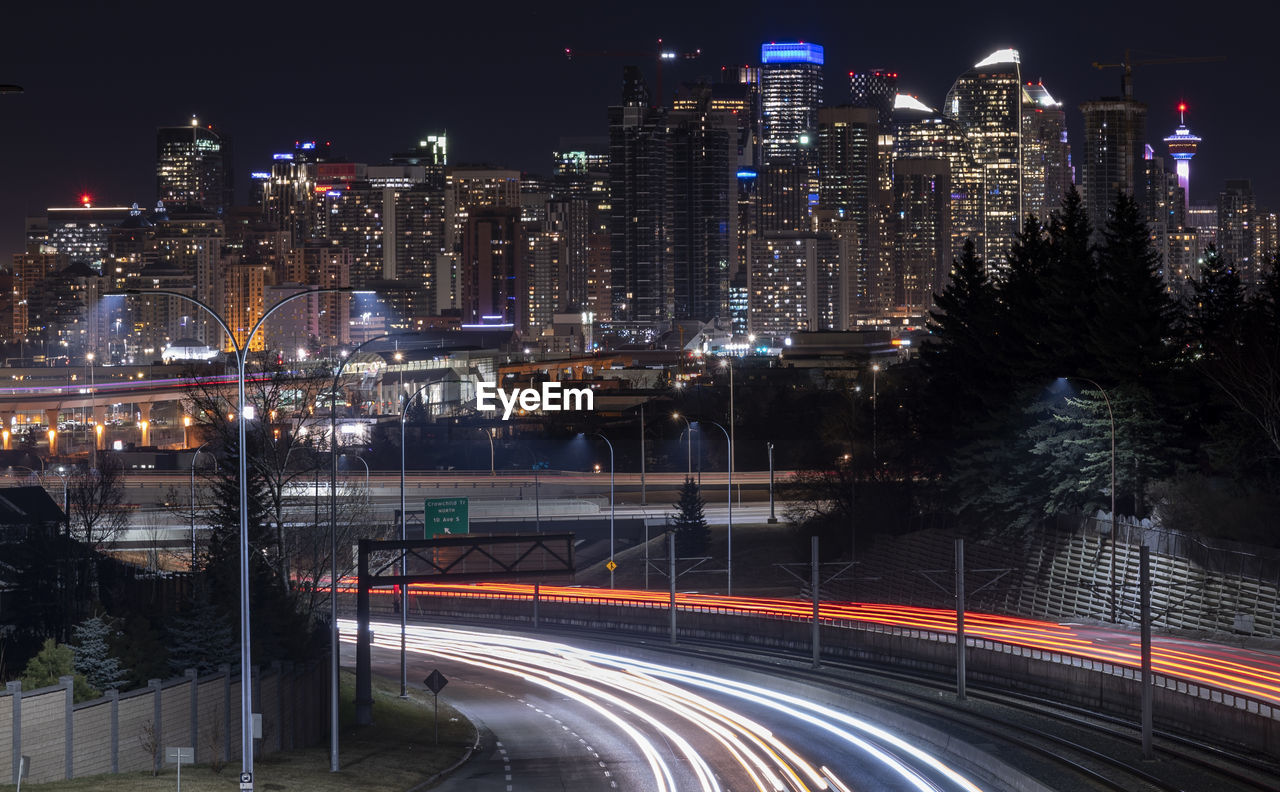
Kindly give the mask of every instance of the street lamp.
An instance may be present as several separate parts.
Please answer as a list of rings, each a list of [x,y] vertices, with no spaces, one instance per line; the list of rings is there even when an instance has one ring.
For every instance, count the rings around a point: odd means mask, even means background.
[[[344,453],[339,455],[339,458],[354,458],[361,462],[364,465],[366,473],[365,486],[365,496],[367,500],[370,495],[370,469],[367,462],[360,456],[356,454],[350,454]]]
[[[769,491],[770,515],[767,522],[772,524],[778,522],[775,515],[774,492],[774,470],[773,455],[774,445],[771,441],[767,443],[769,470]]]
[[[733,442],[730,434],[721,424],[711,421],[706,422],[720,429],[726,438],[729,459],[728,472],[727,503],[728,508],[727,529],[727,596],[732,596],[732,515],[733,509],[732,486],[732,460]]]
[[[1110,598],[1110,621],[1115,624],[1118,620],[1118,608],[1115,572],[1116,540],[1116,508],[1115,504],[1116,490],[1115,464],[1116,460],[1116,430],[1112,406],[1106,391],[1094,380],[1079,376],[1069,376],[1060,378],[1064,381],[1075,379],[1091,384],[1101,393],[1107,406],[1110,423],[1111,445],[1110,468],[1110,498],[1111,502],[1110,525],[1111,550],[1109,564]]]
[[[687,439],[687,476],[692,478],[692,455],[691,451],[692,447],[692,425],[688,419],[679,413],[672,413],[673,419],[683,420],[686,424],[688,436]]]
[[[732,364],[732,358],[725,358],[720,365],[728,370],[730,379],[730,399],[729,422],[729,436],[730,440],[729,459],[728,463],[730,479],[732,478],[732,472],[734,468],[734,458],[733,451],[736,438],[735,423],[734,380],[734,368]]]
[[[614,475],[614,450],[611,442],[601,433],[595,431],[594,435],[599,437],[606,442],[610,451],[610,544],[609,567],[610,589],[614,588],[614,572],[616,568],[615,555],[615,541],[614,522],[615,518]]]
[[[488,428],[479,427],[475,427],[476,431],[480,431],[486,438],[488,442],[490,450],[491,473],[491,477],[496,477],[495,462],[495,454],[492,434]],[[403,446],[403,437],[402,439],[402,448]]]
[[[249,599],[248,490],[246,439],[247,408],[245,373],[247,357],[253,338],[273,313],[288,302],[306,296],[325,293],[348,293],[354,290],[348,287],[305,289],[286,297],[267,309],[252,327],[242,345],[225,320],[214,309],[198,299],[177,291],[128,289],[122,293],[127,296],[151,295],[175,297],[195,305],[210,315],[225,332],[234,351],[237,369],[238,468],[239,486],[240,577],[241,701],[242,781],[241,790],[252,792],[253,756],[254,752],[251,669]],[[334,685],[338,675],[334,672]]]
[[[872,445],[873,455],[873,462],[878,461],[877,440],[877,415],[878,399],[877,376],[881,368],[880,363],[874,363],[871,367],[873,378],[873,393],[872,397],[873,419],[873,441]]]

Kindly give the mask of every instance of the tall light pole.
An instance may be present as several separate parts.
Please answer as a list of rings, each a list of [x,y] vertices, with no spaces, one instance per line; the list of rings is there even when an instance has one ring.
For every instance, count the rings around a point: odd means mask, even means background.
[[[425,390],[438,383],[428,383],[419,387],[411,396],[403,397],[399,417],[401,458],[399,486],[400,490],[400,513],[401,541],[407,541],[407,521],[405,487],[406,471],[406,427],[407,409]],[[401,698],[407,698],[407,650],[406,645],[408,598],[408,584],[401,584],[401,636],[400,653],[401,675]],[[401,577],[407,577],[407,553],[401,552]]]
[[[191,543],[191,561],[190,568],[193,573],[195,571],[197,550],[196,529],[196,516],[194,503],[195,493],[194,470],[196,462],[200,454],[207,445],[209,440],[199,446],[193,455],[191,462],[190,477]]]
[[[594,435],[599,437],[607,443],[610,453],[610,541],[609,568],[610,588],[614,588],[614,571],[616,567],[615,556],[615,537],[614,524],[615,520],[614,459],[614,451],[611,441],[601,433],[597,432]]]
[[[1116,451],[1116,431],[1113,411],[1107,392],[1095,381],[1089,378],[1078,376],[1062,377],[1064,381],[1074,379],[1089,383],[1101,393],[1107,406],[1110,423],[1111,444],[1110,467],[1110,498],[1111,502],[1110,523],[1110,530],[1111,550],[1109,562],[1110,602],[1110,621],[1115,624],[1118,620],[1118,609],[1115,570],[1116,542],[1116,478],[1115,473]]]
[[[339,455],[342,458],[354,458],[361,462],[364,467],[366,472],[365,487],[365,493],[366,499],[370,496],[370,469],[367,462],[362,457],[357,454],[350,454],[344,453]]]
[[[881,369],[880,363],[874,363],[871,367],[873,378],[873,393],[872,397],[873,419],[873,441],[872,445],[873,455],[873,463],[878,461],[877,439],[878,429],[877,413],[878,399],[877,375]]]
[[[772,524],[778,522],[775,514],[774,491],[774,463],[773,456],[774,444],[768,441],[767,445],[769,469],[769,491],[770,515],[767,522]]]
[[[239,503],[240,559],[241,721],[242,778],[241,789],[245,792],[253,792],[253,736],[249,596],[248,485],[246,439],[247,408],[245,377],[248,353],[254,337],[273,313],[288,302],[309,295],[327,293],[348,293],[354,290],[348,287],[305,289],[288,296],[266,310],[253,326],[241,344],[225,320],[214,309],[198,299],[177,291],[129,289],[122,293],[127,296],[151,295],[175,297],[195,305],[210,315],[226,334],[235,354],[238,384],[237,395]]]
[[[724,426],[712,421],[705,422],[713,425],[720,429],[726,438],[729,459],[728,472],[727,502],[728,508],[727,531],[727,595],[732,597],[732,531],[733,525],[732,521],[733,509],[732,486],[732,460],[733,442],[731,436]]]
[[[734,375],[734,368],[732,364],[732,358],[727,358],[721,362],[721,368],[727,368],[730,380],[729,437],[730,442],[728,467],[730,480],[732,477],[732,473],[734,469],[734,450],[736,438],[735,427]],[[732,491],[730,495],[732,498]]]
[[[91,463],[91,468],[97,469],[97,454],[98,450],[96,422],[96,396],[94,384],[94,352],[90,351],[86,355],[87,366],[89,374],[91,405],[90,403],[90,419],[86,423],[90,428],[90,434],[89,438],[92,444]]]
[[[492,434],[488,428],[479,427],[475,427],[477,431],[481,431],[488,441],[490,452],[490,459],[491,477],[496,477],[495,460],[495,453]]]
[[[687,418],[679,413],[673,413],[673,419],[683,420],[686,424],[687,438],[687,476],[691,478],[692,474],[692,424]]]

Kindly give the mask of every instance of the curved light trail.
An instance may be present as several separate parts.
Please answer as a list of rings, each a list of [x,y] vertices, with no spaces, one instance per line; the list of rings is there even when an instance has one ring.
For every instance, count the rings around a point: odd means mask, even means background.
[[[912,743],[856,716],[798,698],[716,676],[515,635],[448,628],[411,626],[407,635],[408,650],[513,676],[570,699],[597,713],[634,744],[647,765],[650,780],[646,787],[662,792],[677,792],[677,775],[669,762],[677,758],[700,792],[725,792],[720,779],[727,775],[744,779],[755,792],[843,792],[860,788],[831,767],[836,763],[847,765],[852,754],[898,778],[900,788],[917,792],[979,792],[979,788],[957,771]],[[824,734],[842,746],[838,756],[804,757],[816,748],[792,746],[759,721],[725,704],[725,699],[756,706]],[[375,625],[374,645],[399,649],[399,625]],[[344,636],[354,635],[355,622],[340,622]]]
[[[1280,705],[1280,658],[1267,653],[1205,642],[1156,637],[1152,652],[1153,671],[1167,676]],[[1131,632],[966,611],[965,628],[967,639],[992,641],[1026,649],[1037,650],[1140,669],[1140,646]],[[957,623],[953,610],[888,604],[827,601],[820,603],[819,618],[834,626],[862,624],[954,634]],[[720,613],[809,621],[812,617],[812,603],[802,600],[676,593],[677,608],[683,611]],[[669,599],[668,592],[542,585],[539,594],[542,601],[666,609]],[[525,600],[532,600],[533,586],[525,584],[480,583],[414,585],[414,595]]]

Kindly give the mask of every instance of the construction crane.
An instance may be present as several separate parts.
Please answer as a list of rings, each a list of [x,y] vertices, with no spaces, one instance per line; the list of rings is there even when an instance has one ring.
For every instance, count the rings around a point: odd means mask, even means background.
[[[1123,68],[1122,79],[1122,95],[1127,99],[1132,99],[1132,70],[1134,66],[1162,65],[1171,64],[1217,62],[1226,60],[1226,56],[1182,57],[1167,57],[1133,60],[1131,56],[1131,50],[1126,49],[1122,63],[1100,63],[1096,61],[1091,64],[1094,68],[1100,70],[1111,68]]]
[[[691,60],[699,58],[701,54],[701,49],[683,52],[664,48],[663,40],[658,38],[656,50],[647,52],[635,51],[602,51],[584,52],[565,47],[564,52],[567,59],[571,60],[584,57],[610,57],[655,59],[657,63],[656,76],[656,104],[661,105],[663,98],[663,72],[664,64],[679,60]]]

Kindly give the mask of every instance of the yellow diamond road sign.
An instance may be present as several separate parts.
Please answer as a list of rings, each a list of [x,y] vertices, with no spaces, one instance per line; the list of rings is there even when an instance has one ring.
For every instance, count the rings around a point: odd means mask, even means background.
[[[617,564],[613,560],[607,561],[606,568],[611,572],[617,568]]]

